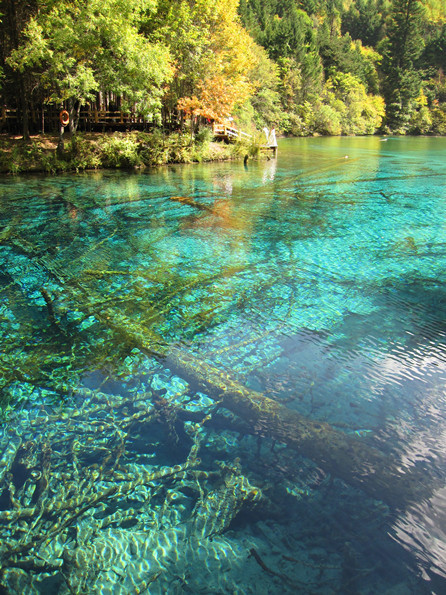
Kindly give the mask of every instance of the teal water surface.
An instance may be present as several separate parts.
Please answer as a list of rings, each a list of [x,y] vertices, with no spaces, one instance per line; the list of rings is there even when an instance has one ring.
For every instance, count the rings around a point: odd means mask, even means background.
[[[0,436],[0,584],[5,593],[365,593],[441,593],[446,591],[445,463],[446,367],[446,138],[369,138],[282,139],[277,160],[174,166],[148,172],[103,172],[78,175],[4,177],[0,179],[1,403],[4,414]]]

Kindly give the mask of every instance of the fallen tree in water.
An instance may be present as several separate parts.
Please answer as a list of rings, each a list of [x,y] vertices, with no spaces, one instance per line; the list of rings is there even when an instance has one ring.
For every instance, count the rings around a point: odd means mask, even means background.
[[[181,203],[181,204],[185,204],[194,208],[212,213],[213,213],[213,209],[209,206],[205,204],[200,203],[196,201],[192,198],[190,197],[176,196],[171,196],[170,200]]]
[[[312,460],[326,471],[352,485],[362,488],[366,493],[395,507],[403,506],[420,497],[421,493],[426,491],[426,475],[414,470],[404,472],[399,462],[367,444],[360,438],[353,437],[333,428],[330,424],[309,419],[260,393],[243,386],[228,374],[219,370],[176,348],[172,348],[166,360],[167,366],[208,394],[212,398],[242,418],[250,427],[253,433],[262,436],[266,436],[285,444]]]
[[[161,339],[110,308],[96,317],[118,333],[130,344],[150,354],[197,389],[203,390],[211,398],[242,418],[254,434],[271,438],[287,445],[313,461],[330,474],[362,489],[371,496],[382,500],[394,507],[402,507],[424,495],[426,491],[426,475],[418,470],[403,471],[400,463],[358,438],[348,435],[325,422],[314,421],[272,399],[241,384],[228,373],[218,369],[177,347],[163,347]]]
[[[92,315],[106,327],[118,335],[119,341],[146,352],[190,383],[192,387],[205,391],[212,399],[242,418],[253,434],[269,437],[287,445],[313,461],[330,474],[364,490],[368,494],[395,507],[400,507],[420,498],[428,490],[425,474],[415,469],[404,470],[399,462],[367,444],[363,439],[348,435],[327,423],[311,420],[260,393],[248,388],[225,372],[175,346],[168,346],[162,337],[153,332],[150,324],[160,313],[160,304],[150,302],[144,312],[144,320],[136,322],[132,317],[125,314],[119,304],[108,305],[93,287],[68,274],[46,257],[37,256],[38,252],[28,243],[16,241],[9,242],[30,257],[63,287],[62,291],[73,307],[87,315]],[[53,318],[52,323],[56,322],[52,305]]]

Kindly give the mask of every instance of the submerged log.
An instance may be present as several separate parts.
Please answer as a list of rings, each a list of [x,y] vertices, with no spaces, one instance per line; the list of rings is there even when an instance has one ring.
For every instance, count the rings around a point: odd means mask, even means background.
[[[213,208],[208,205],[200,203],[196,201],[192,198],[190,197],[176,196],[171,196],[170,200],[178,202],[182,204],[185,204],[199,210],[207,211],[213,213]]]
[[[326,471],[352,485],[359,487],[372,497],[380,499],[395,508],[405,507],[409,503],[427,495],[426,474],[418,470],[403,470],[400,463],[358,438],[350,436],[334,428],[328,423],[311,420],[256,391],[247,388],[223,372],[176,348],[171,348],[165,362],[168,367],[208,394],[212,398],[242,418],[252,429],[253,433],[270,437],[289,446],[313,461]]]
[[[122,336],[125,341],[148,353],[191,384],[193,388],[204,391],[211,398],[243,419],[254,434],[271,438],[287,445],[313,461],[327,472],[351,485],[361,488],[370,496],[382,500],[394,508],[401,508],[428,495],[429,489],[426,473],[417,469],[403,470],[400,462],[364,442],[360,437],[354,437],[336,429],[328,423],[311,420],[260,393],[246,387],[226,373],[201,360],[177,347],[163,345],[161,338],[140,327],[123,315],[108,309],[105,316],[101,314],[98,319]]]
[[[167,346],[162,337],[156,335],[148,328],[136,323],[116,308],[108,307],[93,314],[102,324],[118,334],[121,340],[148,353],[180,376],[243,419],[255,434],[269,437],[287,445],[313,461],[330,474],[364,490],[370,496],[380,499],[395,508],[401,508],[428,495],[433,486],[426,485],[429,478],[422,470],[414,469],[404,470],[400,462],[364,442],[361,438],[350,436],[334,428],[328,423],[311,420],[260,393],[245,387],[226,373],[174,346]],[[77,309],[82,310],[90,295],[84,287],[58,269],[57,273],[58,281],[62,276],[64,291]],[[44,266],[50,274],[56,274],[50,262],[43,258],[38,258],[39,265]]]

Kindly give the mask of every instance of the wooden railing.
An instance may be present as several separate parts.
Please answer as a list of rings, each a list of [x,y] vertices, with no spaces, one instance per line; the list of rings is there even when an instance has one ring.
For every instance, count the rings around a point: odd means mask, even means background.
[[[131,124],[143,124],[147,123],[146,119],[142,116],[138,114],[129,112],[91,109],[85,110],[80,110],[80,122],[84,124],[92,124],[116,126]],[[0,124],[5,125],[9,122],[14,123],[18,120],[18,110],[2,107],[0,113]],[[47,112],[45,109],[44,117],[45,121],[57,121],[59,118],[59,111],[54,109],[49,109]],[[41,113],[35,113],[33,111],[30,115],[32,121],[40,122],[42,117]]]
[[[110,124],[114,125],[134,123],[144,123],[145,121],[144,117],[135,113],[120,111],[99,110],[94,109],[80,111],[80,119],[89,123],[102,124]]]
[[[1,110],[1,116],[0,120],[2,124],[7,124],[5,123],[9,120],[16,120],[17,118],[17,109],[9,109],[3,106]]]
[[[237,138],[252,138],[252,136],[231,126],[224,124],[214,124],[213,130],[215,137],[220,138],[224,138],[230,140],[234,140]]]
[[[102,110],[89,108],[81,110],[79,120],[80,128],[90,130],[99,127],[114,129],[129,126],[146,126],[151,124],[144,116],[136,113],[119,110]],[[51,106],[44,110],[30,112],[30,121],[34,123],[34,128],[37,126],[43,129],[49,123],[51,129],[56,130],[59,119],[59,111]],[[251,139],[252,136],[228,124],[213,124],[213,130],[214,136],[229,141],[234,141],[237,139]],[[19,116],[19,110],[15,109],[10,109],[4,106],[0,110],[0,129],[9,125],[16,127]]]

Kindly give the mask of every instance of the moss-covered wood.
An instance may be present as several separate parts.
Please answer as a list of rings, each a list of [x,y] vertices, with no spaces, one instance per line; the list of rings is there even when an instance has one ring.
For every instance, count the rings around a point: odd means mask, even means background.
[[[360,488],[373,497],[381,499],[390,505],[398,507],[418,499],[428,491],[425,474],[413,469],[403,469],[400,463],[368,444],[363,438],[350,436],[334,428],[330,424],[309,419],[258,392],[244,386],[229,374],[177,347],[167,345],[161,336],[155,334],[149,324],[165,306],[165,302],[148,304],[143,321],[136,322],[123,311],[119,304],[95,308],[94,304],[104,298],[91,287],[70,276],[59,267],[55,268],[50,259],[38,255],[38,251],[33,249],[30,243],[14,238],[10,243],[31,258],[62,286],[65,295],[76,309],[91,314],[117,336],[118,341],[147,352],[196,387],[206,392],[212,398],[242,418],[254,434],[268,437],[285,444],[312,460],[326,471],[350,484]]]
[[[352,485],[359,487],[371,496],[382,500],[393,507],[402,507],[426,494],[428,488],[425,484],[426,476],[416,470],[404,470],[399,462],[368,444],[360,437],[356,438],[333,428],[330,424],[309,419],[260,393],[247,388],[225,372],[220,370],[177,347],[163,347],[159,337],[153,336],[119,314],[113,315],[109,309],[105,316],[101,315],[101,320],[120,334],[127,341],[163,361],[168,368],[190,382],[193,386],[206,392],[210,397],[241,417],[248,425],[254,434],[265,436],[286,444],[312,460],[326,471]]]
[[[171,348],[165,364],[172,370],[176,371],[231,411],[243,418],[255,434],[272,438],[295,449],[318,464],[326,471],[362,489],[370,495],[396,507],[402,506],[426,493],[426,476],[414,470],[403,470],[399,462],[368,444],[360,437],[356,438],[333,428],[330,424],[309,419],[260,393],[243,386],[228,374],[219,370],[176,348]]]

